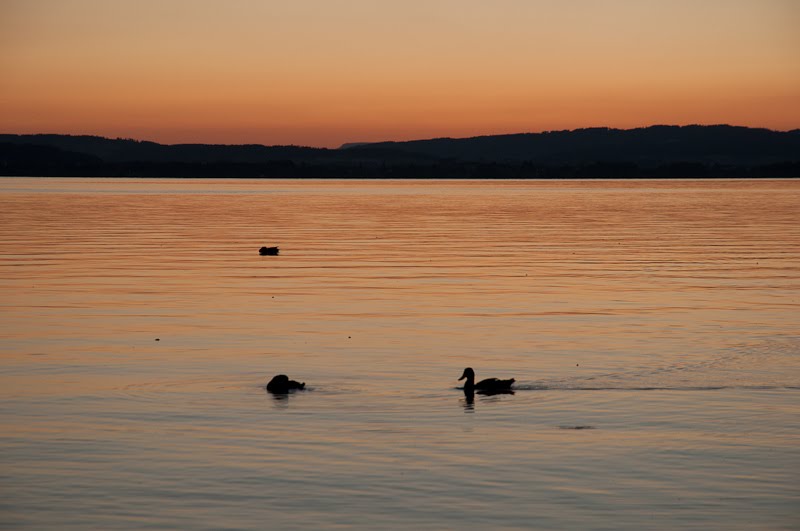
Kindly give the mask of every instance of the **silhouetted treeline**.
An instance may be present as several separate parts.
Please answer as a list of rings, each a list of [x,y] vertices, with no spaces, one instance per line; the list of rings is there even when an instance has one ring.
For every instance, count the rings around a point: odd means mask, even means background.
[[[654,126],[628,130],[597,128],[538,133],[486,136],[461,139],[448,138],[402,142],[384,142],[360,146],[358,150],[381,149],[402,150],[440,158],[467,161],[518,163],[529,161],[544,165],[580,165],[596,163],[631,163],[640,166],[655,166],[674,163],[693,163],[747,166],[800,160],[800,130],[784,132],[753,128],[717,125],[713,126]]]
[[[40,176],[317,178],[638,178],[723,178],[800,177],[800,130],[785,132],[730,126],[654,126],[640,129],[622,130],[601,128],[543,133],[348,145],[338,150],[291,146],[232,145],[168,145],[125,139],[60,135],[0,135],[0,175]]]

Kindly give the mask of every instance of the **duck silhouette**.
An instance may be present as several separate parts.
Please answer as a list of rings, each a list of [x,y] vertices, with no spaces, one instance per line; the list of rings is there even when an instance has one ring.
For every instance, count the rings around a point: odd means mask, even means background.
[[[286,394],[293,390],[301,390],[305,389],[305,382],[301,383],[290,379],[285,374],[280,374],[273,377],[266,387],[267,391],[274,394]]]
[[[268,247],[264,246],[259,249],[259,254],[262,256],[275,256],[279,254],[279,247],[275,246],[276,247]]]
[[[458,381],[466,379],[464,386],[464,392],[468,395],[477,392],[483,394],[487,394],[514,393],[510,386],[515,382],[514,378],[502,380],[495,378],[488,378],[475,383],[475,374],[473,368],[467,367]]]

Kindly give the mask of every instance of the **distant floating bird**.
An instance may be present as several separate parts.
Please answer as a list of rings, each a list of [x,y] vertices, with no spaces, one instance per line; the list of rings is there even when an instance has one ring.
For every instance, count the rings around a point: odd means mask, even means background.
[[[280,374],[273,377],[271,381],[267,384],[266,389],[268,392],[278,394],[285,394],[292,390],[301,390],[305,389],[305,382],[301,383],[290,379],[285,374]]]
[[[279,253],[279,247],[275,246],[276,247],[268,247],[264,246],[259,249],[259,254],[263,256],[272,255],[278,255]]]
[[[464,386],[464,393],[471,393],[476,392],[489,394],[494,393],[506,393],[511,391],[511,385],[515,382],[514,378],[503,380],[495,378],[488,378],[475,383],[475,374],[472,368],[467,367],[458,381],[466,379]]]

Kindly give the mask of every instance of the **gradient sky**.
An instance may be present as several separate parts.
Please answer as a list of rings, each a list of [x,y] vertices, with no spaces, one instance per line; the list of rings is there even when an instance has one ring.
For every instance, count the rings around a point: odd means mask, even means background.
[[[131,137],[168,143],[189,142],[288,144],[335,146],[345,142],[536,131],[594,126],[632,127],[656,124],[723,123],[784,129],[800,128],[800,0],[375,0],[0,0],[0,133],[46,132]]]

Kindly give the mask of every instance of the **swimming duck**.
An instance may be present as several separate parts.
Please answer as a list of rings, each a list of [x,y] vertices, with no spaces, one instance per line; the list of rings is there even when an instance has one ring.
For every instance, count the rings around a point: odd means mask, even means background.
[[[279,247],[268,247],[264,246],[259,249],[259,254],[263,256],[270,255],[278,255],[279,253]]]
[[[475,384],[475,374],[472,368],[464,368],[463,373],[459,380],[467,379],[464,385],[464,393],[471,393],[475,391],[482,393],[498,393],[509,392],[511,389],[511,385],[515,382],[514,378],[503,380],[492,378],[484,379]]]
[[[273,377],[271,381],[267,384],[266,389],[268,392],[278,394],[285,394],[292,390],[301,390],[305,389],[305,382],[301,383],[290,379],[285,374],[280,374]]]

